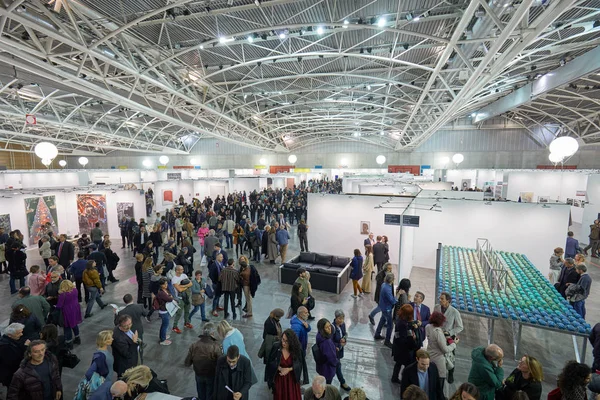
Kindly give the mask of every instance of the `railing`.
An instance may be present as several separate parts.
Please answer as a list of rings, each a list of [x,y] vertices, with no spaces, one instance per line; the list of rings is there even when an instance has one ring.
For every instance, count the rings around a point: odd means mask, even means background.
[[[478,238],[476,246],[477,255],[480,263],[484,269],[487,283],[491,290],[497,290],[503,292],[505,291],[507,287],[506,282],[508,274],[504,261],[501,258],[493,249],[488,239]]]

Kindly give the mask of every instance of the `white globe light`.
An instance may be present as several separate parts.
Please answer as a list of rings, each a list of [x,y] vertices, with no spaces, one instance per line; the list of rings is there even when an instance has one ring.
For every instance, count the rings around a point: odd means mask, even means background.
[[[382,155],[380,155],[376,157],[376,160],[377,164],[381,165],[385,163],[386,161],[386,157]]]
[[[346,158],[342,158],[341,161],[341,165],[343,166],[347,166],[348,164],[348,162]]]
[[[267,161],[265,158],[260,158],[259,162],[261,166],[262,165],[266,165]]]
[[[84,168],[88,163],[89,162],[88,158],[84,157],[80,157],[78,160],[79,164],[83,166]]]
[[[197,158],[193,158],[190,160],[190,164],[194,166],[200,165],[199,164],[199,160],[195,159]]]
[[[576,153],[579,147],[579,144],[575,138],[571,137],[564,136],[555,139],[552,141],[549,147],[551,154],[554,153],[558,155],[563,156],[563,158],[569,157]]]
[[[556,164],[562,162],[565,157],[559,154],[555,153],[550,153],[549,155],[549,159],[551,162]]]
[[[169,163],[169,157],[164,155],[162,156],[160,156],[159,161],[162,165],[165,165]]]
[[[457,164],[459,164],[463,162],[464,160],[464,156],[462,154],[458,153],[452,157],[452,161]]]
[[[47,159],[51,160],[55,158],[58,154],[58,149],[54,144],[47,142],[42,142],[35,145],[34,151],[37,156],[42,159]]]
[[[47,166],[48,167],[52,162],[52,160],[45,158],[44,157],[41,161],[43,165]]]
[[[152,167],[152,163],[149,159],[145,159],[144,161],[143,159],[143,166],[147,168],[148,168]]]
[[[445,165],[449,163],[450,162],[450,158],[448,157],[442,157],[440,161],[441,161],[441,163]]]
[[[64,168],[67,164],[66,160],[60,160],[59,163],[60,166]]]
[[[289,163],[293,164],[296,163],[297,159],[297,156],[292,154],[288,158]]]

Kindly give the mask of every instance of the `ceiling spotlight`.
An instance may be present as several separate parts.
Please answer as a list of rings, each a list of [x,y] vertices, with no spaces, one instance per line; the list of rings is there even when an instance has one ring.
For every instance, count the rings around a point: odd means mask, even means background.
[[[169,157],[165,155],[161,156],[160,155],[159,162],[164,166],[166,166],[169,162]]]
[[[458,153],[452,157],[452,161],[456,164],[458,165],[464,161],[464,156],[462,154]]]
[[[324,28],[321,26],[319,26],[316,31],[318,33],[316,34],[323,35],[324,33]]]
[[[407,13],[405,17],[406,19],[406,20],[410,21],[413,20],[413,14],[411,13]]]
[[[60,160],[59,163],[60,166],[64,168],[64,166],[65,168],[67,164],[66,160]]]
[[[193,166],[198,166],[199,164],[199,160],[195,158],[191,158],[193,159],[190,159],[190,164]]]
[[[344,20],[343,24],[343,28],[347,28],[349,24],[349,22],[346,18],[346,20]]]
[[[383,131],[381,131],[380,134],[382,136],[386,133]]]
[[[403,46],[404,50],[408,50],[409,46],[409,45],[408,43],[404,43]]]
[[[247,40],[248,40],[249,43],[252,43],[254,39],[253,36],[248,36]]]
[[[421,18],[422,17],[418,16],[414,18],[413,21],[414,22],[418,22]]]
[[[384,27],[387,23],[387,21],[385,17],[380,17],[377,22],[377,26],[380,27]]]
[[[376,157],[376,160],[377,164],[382,165],[386,162],[386,157],[384,155],[380,155]]]
[[[89,162],[88,158],[84,157],[80,157],[78,160],[79,164],[83,166],[84,168],[88,163]]]
[[[295,164],[297,160],[297,156],[292,154],[288,158],[289,163],[291,164]]]
[[[152,163],[149,159],[145,159],[144,161],[143,159],[143,166],[147,168],[151,168],[152,167]]]
[[[279,34],[279,38],[281,39],[285,39],[286,38],[286,34],[283,32]]]
[[[233,37],[229,38],[225,37],[220,37],[219,40],[220,43],[226,43],[231,42],[235,40]]]
[[[261,6],[262,0],[255,0],[254,2],[256,6]]]
[[[260,158],[259,162],[261,166],[262,165],[266,165],[267,164],[267,160],[264,158]]]
[[[367,85],[367,90],[371,91],[369,90],[371,90],[371,85]]]

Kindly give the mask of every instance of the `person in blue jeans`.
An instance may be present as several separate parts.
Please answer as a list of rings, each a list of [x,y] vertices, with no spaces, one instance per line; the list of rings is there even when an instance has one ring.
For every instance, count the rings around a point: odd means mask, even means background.
[[[219,276],[224,267],[223,264],[223,253],[217,253],[215,260],[209,266],[209,276],[212,282],[212,286],[214,294],[212,308],[212,316],[219,316],[218,312],[224,309],[219,307],[219,303],[221,296],[221,285],[219,281]]]
[[[201,317],[203,322],[207,322],[210,320],[206,318],[205,311],[205,306],[206,300],[205,291],[206,283],[202,277],[202,271],[198,270],[194,274],[194,278],[192,281],[192,304],[194,307],[189,316],[189,321],[198,310],[202,311],[201,312]],[[196,304],[194,303],[201,301],[201,304]]]
[[[392,345],[390,340],[393,329],[392,315],[396,299],[394,295],[394,290],[393,286],[394,280],[394,273],[387,273],[381,289],[379,304],[379,308],[381,309],[382,315],[377,326],[374,337],[375,340],[379,340],[383,339],[381,333],[384,323],[387,325],[386,330],[386,334],[384,344],[390,348]]]
[[[577,285],[583,289],[583,293],[578,297],[583,297],[573,302],[572,305],[576,312],[584,319],[586,314],[585,301],[589,295],[592,281],[591,277],[587,273],[587,268],[585,264],[580,264],[575,266],[576,271],[580,277]],[[567,288],[567,294],[569,291]]]
[[[167,334],[170,322],[170,315],[167,310],[166,305],[174,300],[173,296],[170,293],[168,287],[168,280],[165,278],[161,278],[159,281],[159,288],[158,293],[156,296],[156,300],[158,307],[159,315],[161,319],[161,324],[159,336],[160,341],[160,345],[169,346],[172,342],[168,339],[171,338]]]

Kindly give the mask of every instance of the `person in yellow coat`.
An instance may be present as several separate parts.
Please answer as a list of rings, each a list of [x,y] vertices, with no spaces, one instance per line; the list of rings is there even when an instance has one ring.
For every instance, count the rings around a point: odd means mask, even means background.
[[[365,254],[363,266],[363,273],[362,288],[363,292],[368,294],[371,292],[371,288],[372,274],[374,266],[374,262],[372,250],[372,245],[365,245]]]

